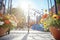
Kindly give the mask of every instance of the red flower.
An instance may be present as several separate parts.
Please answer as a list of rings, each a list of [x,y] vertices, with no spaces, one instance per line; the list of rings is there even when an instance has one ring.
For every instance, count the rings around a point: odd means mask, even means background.
[[[10,21],[8,20],[3,21],[6,23],[4,24],[10,24]]]
[[[42,19],[47,18],[48,15],[46,14],[45,14],[41,17],[44,18]]]

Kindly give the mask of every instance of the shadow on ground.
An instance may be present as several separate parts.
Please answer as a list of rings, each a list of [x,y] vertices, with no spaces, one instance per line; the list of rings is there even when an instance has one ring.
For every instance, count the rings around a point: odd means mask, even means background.
[[[27,40],[28,34],[30,33],[28,33],[21,39],[23,40]]]
[[[17,37],[20,37],[17,35],[18,36],[14,35],[5,35],[7,36],[0,37],[0,40],[11,40]]]

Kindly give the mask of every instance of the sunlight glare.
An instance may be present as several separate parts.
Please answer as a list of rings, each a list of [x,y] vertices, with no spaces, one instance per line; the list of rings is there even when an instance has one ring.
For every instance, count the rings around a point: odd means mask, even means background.
[[[22,2],[21,5],[22,10],[27,10],[28,8],[28,3],[26,2]]]

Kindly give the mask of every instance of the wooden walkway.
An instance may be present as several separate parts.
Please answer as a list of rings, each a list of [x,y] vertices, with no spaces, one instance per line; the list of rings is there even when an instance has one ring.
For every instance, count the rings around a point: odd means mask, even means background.
[[[28,33],[27,31],[19,31],[13,30],[15,31],[10,31],[12,32],[8,35],[1,37],[0,36],[0,40],[55,40],[51,34],[50,32],[46,32],[38,31],[33,30]]]

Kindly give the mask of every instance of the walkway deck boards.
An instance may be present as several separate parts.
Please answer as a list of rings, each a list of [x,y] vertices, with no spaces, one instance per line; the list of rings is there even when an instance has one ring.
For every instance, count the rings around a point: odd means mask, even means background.
[[[10,34],[3,37],[0,37],[0,40],[54,40],[54,39],[50,32],[46,32],[38,31],[34,31],[34,30],[29,32],[29,33],[26,31],[18,31],[14,30],[16,31],[11,31],[11,33]]]

